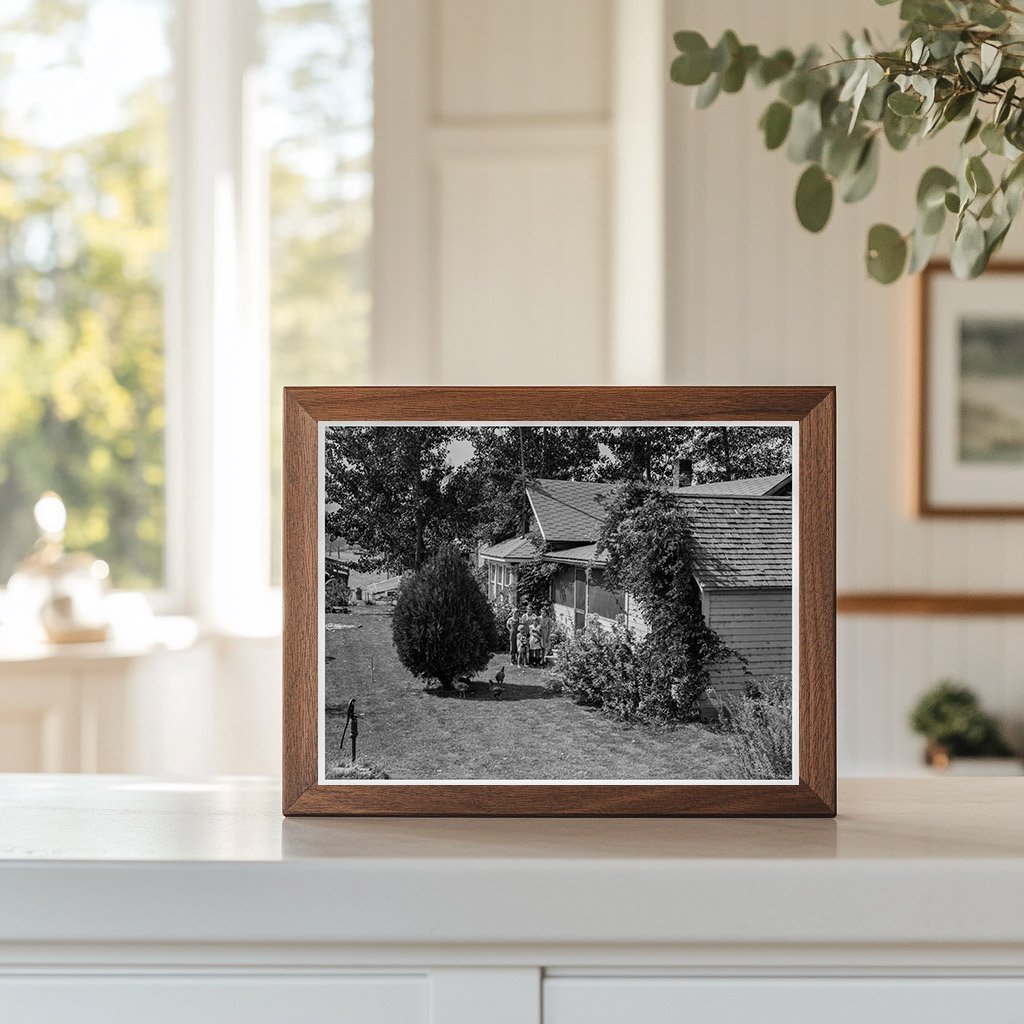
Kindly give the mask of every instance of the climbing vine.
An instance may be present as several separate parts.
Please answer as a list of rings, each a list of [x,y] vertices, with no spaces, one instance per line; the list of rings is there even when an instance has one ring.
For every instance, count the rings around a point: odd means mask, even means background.
[[[645,641],[652,661],[670,688],[682,714],[691,713],[708,682],[710,666],[728,653],[717,633],[704,621],[699,590],[693,574],[693,538],[686,516],[663,489],[632,481],[619,489],[608,505],[608,512],[599,544],[607,552],[606,584],[630,592],[640,607],[650,630]]]

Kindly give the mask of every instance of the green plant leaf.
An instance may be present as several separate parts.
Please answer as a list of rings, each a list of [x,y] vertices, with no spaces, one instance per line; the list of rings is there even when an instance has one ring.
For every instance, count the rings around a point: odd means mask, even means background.
[[[753,76],[758,85],[763,87],[783,78],[791,71],[795,64],[795,57],[791,51],[784,49],[780,49],[770,56],[762,57],[753,68]]]
[[[920,107],[920,99],[914,94],[896,91],[889,95],[887,103],[889,108],[893,113],[901,116],[910,115],[917,113]]]
[[[798,182],[795,197],[795,205],[798,218],[804,228],[815,233],[822,230],[830,218],[834,195],[833,183],[818,164],[811,164],[803,173]]]
[[[869,231],[867,241],[866,265],[869,275],[875,280],[883,284],[888,284],[898,279],[903,272],[907,259],[907,245],[905,240],[897,229],[888,224],[876,224]]]
[[[711,105],[720,93],[720,75],[713,73],[704,84],[701,85],[697,90],[694,97],[694,104],[697,109],[705,109]]]
[[[931,233],[921,230],[920,225],[912,234],[907,271],[911,274],[915,274],[922,270],[930,261],[937,247],[942,231]]]
[[[1006,15],[991,4],[986,2],[975,2],[970,4],[968,16],[972,22],[997,31],[1005,28],[1009,24]]]
[[[807,97],[807,79],[805,74],[799,70],[788,75],[780,86],[779,94],[780,98],[794,107],[799,106]]]
[[[965,175],[976,194],[988,195],[994,190],[994,183],[991,175],[980,156],[973,156],[968,161]]]
[[[879,169],[879,152],[880,148],[877,137],[871,137],[864,143],[852,176],[842,190],[842,200],[847,203],[855,203],[866,197],[874,187],[877,181]]]
[[[712,70],[720,74],[730,66],[735,56],[742,48],[740,41],[733,30],[726,30],[712,51],[711,58]]]
[[[991,122],[985,124],[982,128],[980,134],[980,138],[987,151],[995,155],[1002,155],[1004,150],[1005,142],[1005,134],[1003,128],[999,125]]]
[[[732,62],[721,74],[721,87],[723,92],[734,93],[742,89],[748,72],[754,65],[759,58],[759,52],[755,46],[743,46],[734,56]]]
[[[675,45],[681,54],[672,61],[670,75],[672,80],[681,84],[691,86],[703,84],[711,74],[711,51],[705,38],[699,33],[691,31],[681,31],[674,34]]]
[[[822,149],[822,126],[818,102],[807,100],[794,110],[788,138],[787,156],[794,163],[817,160],[820,156]]]
[[[984,123],[975,115],[970,122],[961,142],[961,146],[966,146],[978,136]]]
[[[944,204],[946,193],[957,181],[956,177],[944,168],[934,166],[927,169],[920,180],[916,198],[918,208],[924,212]]]
[[[774,101],[765,111],[761,118],[760,125],[764,133],[766,149],[774,150],[780,147],[784,142],[789,131],[793,112],[791,107],[780,101]]]
[[[958,194],[955,192],[947,192],[944,199],[944,205],[948,212],[956,214],[959,213],[960,207],[960,200]]]
[[[965,210],[953,242],[951,257],[951,264],[954,274],[962,280],[973,278],[983,269],[986,258],[986,245],[985,234],[978,220],[969,211]]]

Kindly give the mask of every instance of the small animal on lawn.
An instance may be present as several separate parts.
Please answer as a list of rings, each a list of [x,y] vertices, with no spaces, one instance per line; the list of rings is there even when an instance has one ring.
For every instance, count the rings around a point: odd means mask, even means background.
[[[505,677],[505,668],[503,664],[494,677],[494,681],[499,687],[503,684]]]
[[[455,687],[461,699],[471,693],[471,685],[469,681],[463,678],[461,678],[455,682]]]
[[[501,677],[504,673],[500,673],[495,676],[490,688],[493,696],[495,700],[500,700],[505,689],[500,684],[499,675]]]

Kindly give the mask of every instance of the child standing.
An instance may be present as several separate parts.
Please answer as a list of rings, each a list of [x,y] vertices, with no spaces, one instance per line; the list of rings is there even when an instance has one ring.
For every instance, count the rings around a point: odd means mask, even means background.
[[[531,664],[538,665],[542,663],[542,629],[539,617],[534,616],[529,626],[529,659]]]
[[[515,607],[506,622],[506,628],[509,635],[509,651],[510,663],[515,663],[517,659],[517,650],[518,632],[520,620],[520,615],[519,608]]]
[[[529,624],[525,615],[519,622],[517,637],[517,664],[523,667],[527,666],[527,662],[529,651]]]

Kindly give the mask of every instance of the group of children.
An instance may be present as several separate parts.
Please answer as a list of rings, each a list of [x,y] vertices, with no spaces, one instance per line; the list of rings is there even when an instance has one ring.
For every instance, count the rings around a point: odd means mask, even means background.
[[[512,663],[522,666],[533,665],[543,665],[550,649],[552,631],[555,621],[549,606],[545,606],[538,614],[536,606],[531,604],[525,607],[516,607],[505,622],[509,637],[509,653]]]

